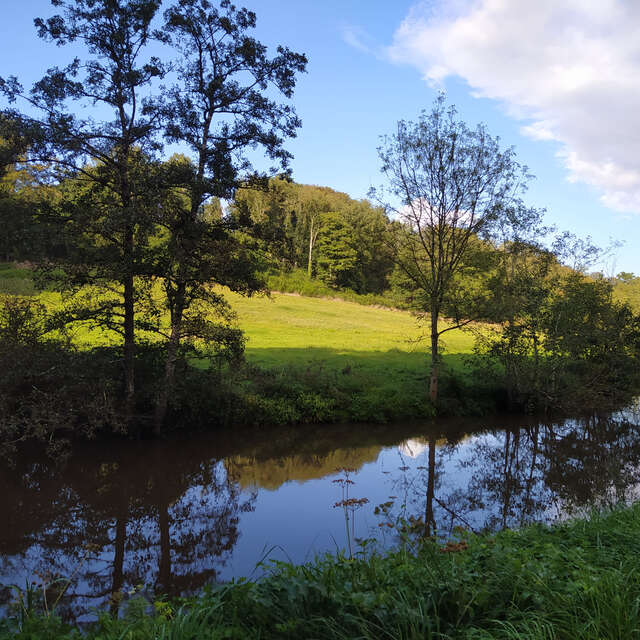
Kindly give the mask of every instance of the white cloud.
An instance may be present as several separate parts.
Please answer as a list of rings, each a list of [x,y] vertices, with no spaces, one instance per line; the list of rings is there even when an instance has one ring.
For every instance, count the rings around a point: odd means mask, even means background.
[[[342,38],[346,44],[362,52],[373,55],[377,57],[380,55],[380,47],[374,43],[370,35],[365,30],[360,27],[351,25],[342,26]]]
[[[538,140],[553,140],[561,144],[560,156],[567,167],[569,180],[586,183],[598,189],[605,205],[616,210],[640,213],[640,2],[633,0],[441,0],[416,5],[397,30],[388,53],[393,60],[413,64],[422,71],[427,82],[437,85],[452,75],[465,79],[475,95],[501,101],[511,116],[525,120],[524,134]]]

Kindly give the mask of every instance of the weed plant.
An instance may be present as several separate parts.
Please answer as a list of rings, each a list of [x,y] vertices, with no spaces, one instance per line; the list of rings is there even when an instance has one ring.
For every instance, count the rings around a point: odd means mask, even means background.
[[[323,556],[302,566],[274,562],[270,576],[256,582],[238,582],[207,589],[195,598],[177,602],[133,600],[119,619],[103,612],[96,623],[83,631],[88,639],[97,640],[171,638],[182,640],[201,638],[374,639],[463,638],[477,640],[520,638],[570,640],[634,639],[640,636],[640,505],[552,527],[533,525],[520,530],[474,536],[460,531],[465,543],[444,545],[431,540],[422,541],[414,554],[404,549],[385,554]],[[80,631],[34,611],[27,617],[14,616],[3,621],[0,639],[80,638]]]

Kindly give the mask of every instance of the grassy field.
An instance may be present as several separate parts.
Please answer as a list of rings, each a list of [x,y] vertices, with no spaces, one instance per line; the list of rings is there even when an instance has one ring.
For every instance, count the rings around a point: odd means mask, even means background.
[[[318,367],[341,371],[348,366],[353,372],[360,370],[372,372],[382,367],[384,371],[425,373],[429,362],[428,322],[420,324],[410,312],[363,305],[348,301],[301,296],[296,294],[273,293],[269,296],[256,296],[249,298],[225,290],[225,295],[238,317],[238,324],[245,334],[247,359],[257,365],[268,368],[297,367]],[[474,339],[471,331],[451,330],[444,335],[441,346],[446,366],[460,372],[463,366],[463,356],[472,352]],[[73,330],[74,342],[83,347],[104,346],[118,337],[109,332],[78,326]],[[52,309],[60,305],[60,295],[52,292],[42,292],[38,297]]]
[[[353,302],[274,293],[270,298],[243,298],[232,294],[229,298],[247,338],[246,355],[249,362],[272,371],[283,371],[283,376],[307,381],[310,389],[324,388],[323,397],[337,398],[337,403],[349,407],[345,419],[360,421],[426,417],[430,414],[427,393],[430,361],[428,340],[423,339],[430,327],[422,325],[408,312],[360,305]],[[465,357],[473,351],[473,333],[453,330],[446,333],[443,342],[445,371],[454,374],[459,381],[466,381]],[[473,398],[468,394],[457,394],[456,405],[443,410],[454,413],[483,412],[483,408],[475,407]],[[468,406],[462,407],[459,403],[463,395]],[[322,422],[323,414],[320,410],[315,419]],[[334,420],[330,412],[324,414],[324,419]],[[445,389],[444,397],[453,395]]]
[[[260,365],[272,367],[286,364],[305,365],[323,363],[330,368],[385,366],[407,370],[424,370],[428,360],[428,341],[421,340],[429,326],[419,327],[415,318],[408,312],[365,306],[346,301],[303,297],[298,295],[273,293],[270,298],[261,297],[247,298],[229,293],[228,298],[238,315],[240,325],[247,337],[247,357]],[[469,332],[453,331],[447,333],[443,343],[447,359],[454,367],[460,360],[460,355],[471,352],[474,338]]]

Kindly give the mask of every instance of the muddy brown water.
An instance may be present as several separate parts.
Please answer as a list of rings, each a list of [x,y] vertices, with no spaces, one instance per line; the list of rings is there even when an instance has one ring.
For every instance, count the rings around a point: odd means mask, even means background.
[[[32,582],[49,584],[51,600],[64,588],[56,609],[66,617],[88,619],[93,608],[114,608],[133,593],[183,595],[197,593],[204,585],[263,575],[279,560],[303,563],[322,553],[343,549],[358,554],[365,539],[369,548],[385,548],[397,543],[395,523],[412,520],[417,531],[435,533],[444,540],[462,529],[482,530],[515,527],[531,521],[549,522],[638,498],[640,483],[640,412],[634,407],[613,414],[558,420],[505,417],[386,425],[320,425],[272,430],[236,428],[226,434],[209,434],[156,442],[100,442],[77,446],[64,465],[53,465],[46,456],[22,453],[0,467],[0,604],[5,614],[18,588]]]

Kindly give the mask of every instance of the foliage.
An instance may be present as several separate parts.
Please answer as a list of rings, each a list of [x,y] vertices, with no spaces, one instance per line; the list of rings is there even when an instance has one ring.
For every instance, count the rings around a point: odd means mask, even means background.
[[[158,274],[162,278],[170,313],[171,332],[168,338],[165,374],[159,389],[155,417],[155,430],[158,435],[164,422],[167,404],[174,387],[176,361],[182,340],[190,338],[194,328],[211,327],[211,314],[203,313],[207,306],[224,319],[224,301],[209,288],[214,282],[249,295],[264,288],[258,273],[255,253],[248,242],[232,232],[237,225],[225,217],[214,219],[204,215],[204,208],[212,198],[231,199],[240,184],[264,182],[266,176],[256,176],[246,152],[259,147],[277,166],[270,171],[286,170],[291,155],[284,147],[284,139],[294,136],[301,123],[290,104],[281,104],[272,98],[273,94],[291,99],[296,83],[296,74],[305,72],[306,56],[279,45],[276,57],[268,57],[266,47],[251,35],[256,25],[256,14],[243,8],[239,10],[227,0],[222,0],[219,10],[206,0],[182,0],[165,11],[165,26],[169,41],[179,53],[176,63],[178,83],[169,89],[164,112],[166,141],[186,145],[194,163],[174,163],[175,186],[181,193],[163,210],[162,223],[168,234],[168,241],[160,261],[162,268]],[[220,330],[212,326],[201,338],[212,340]]]
[[[71,260],[75,273],[69,275],[93,283],[96,268],[98,283],[108,270],[120,285],[113,293],[109,308],[102,315],[113,325],[119,306],[122,316],[126,414],[132,419],[135,402],[135,329],[137,296],[135,278],[140,272],[140,249],[149,233],[146,206],[155,194],[146,181],[139,158],[156,150],[157,108],[148,91],[164,73],[163,65],[157,57],[147,55],[147,45],[154,40],[166,41],[165,36],[152,25],[160,4],[159,0],[130,0],[118,3],[88,0],[56,0],[54,4],[62,12],[46,20],[38,18],[34,21],[40,37],[59,46],[77,42],[85,47],[88,59],[76,58],[64,68],[52,67],[30,92],[24,91],[17,78],[0,79],[0,86],[10,102],[21,100],[34,115],[23,115],[14,110],[7,113],[22,123],[23,129],[35,131],[28,139],[30,161],[44,160],[54,168],[53,179],[60,183],[66,178],[86,180],[89,186],[75,206],[64,207],[58,220],[64,230],[66,220],[90,219],[94,204],[99,208],[102,225],[94,225],[88,235],[97,234],[100,241],[91,261]],[[89,243],[80,231],[74,239],[84,250]],[[94,117],[81,115],[86,107]]]
[[[640,623],[636,602],[640,594],[640,583],[635,576],[639,569],[640,510],[637,506],[552,527],[533,525],[520,530],[478,536],[459,530],[460,541],[445,545],[427,539],[415,555],[403,550],[382,554],[324,556],[302,566],[274,563],[271,575],[258,582],[239,582],[207,589],[195,598],[176,603],[134,601],[121,619],[103,613],[98,622],[86,629],[86,637],[105,639],[127,637],[144,639],[157,637],[266,638],[499,638],[615,639],[636,637]],[[51,637],[51,619],[34,617],[24,624],[14,617],[6,622],[0,638]],[[78,632],[56,621],[57,638],[72,638]]]
[[[46,229],[36,224],[36,215],[39,208],[51,204],[57,197],[56,189],[42,180],[47,169],[45,165],[26,163],[26,140],[21,137],[20,124],[0,114],[0,222],[3,232],[0,238],[0,258],[8,261],[33,260],[50,248],[49,240]]]
[[[325,275],[324,280],[334,287],[350,287],[359,294],[374,293],[379,294],[389,287],[387,280],[392,268],[391,254],[383,239],[386,229],[386,219],[381,209],[373,207],[370,202],[353,200],[349,196],[326,187],[296,184],[280,177],[269,181],[266,190],[242,189],[237,192],[232,208],[232,214],[240,219],[250,219],[253,223],[253,232],[263,242],[275,269],[284,272],[306,265],[308,278]],[[328,276],[328,265],[341,264],[338,277]]]
[[[270,291],[278,293],[290,293],[308,297],[334,299],[354,302],[361,305],[383,307],[391,309],[404,309],[406,302],[395,290],[386,290],[379,294],[372,293],[364,294],[356,293],[352,288],[338,288],[332,287],[317,279],[309,278],[306,271],[299,269],[294,269],[270,274],[267,278],[267,287]]]
[[[298,74],[305,69],[306,57],[280,46],[273,58],[251,34],[256,25],[256,14],[223,0],[217,9],[207,0],[179,0],[165,10],[163,29],[157,29],[160,0],[53,0],[60,13],[48,19],[35,19],[39,36],[59,46],[79,43],[86,51],[64,68],[51,68],[31,91],[25,91],[16,77],[0,78],[0,89],[10,103],[21,101],[26,110],[5,109],[0,115],[0,167],[6,175],[0,189],[0,219],[20,220],[17,247],[0,246],[9,257],[37,257],[60,289],[70,293],[66,310],[57,317],[62,323],[90,322],[122,335],[125,409],[131,423],[136,408],[135,351],[146,332],[162,330],[153,281],[159,278],[164,286],[170,326],[164,375],[159,378],[155,422],[160,432],[183,343],[194,339],[229,342],[232,315],[221,296],[210,291],[214,282],[248,294],[263,287],[251,241],[236,232],[239,224],[215,213],[221,197],[230,199],[238,186],[267,180],[253,171],[245,150],[260,147],[277,166],[271,172],[286,170],[291,154],[284,149],[284,139],[294,136],[300,122],[292,106],[274,101],[273,93],[291,99]],[[18,173],[17,162],[46,162],[37,192],[41,201],[28,202],[26,169]],[[150,51],[150,44],[159,42],[171,48],[174,87],[159,87],[167,65]],[[163,141],[184,144],[193,158],[175,158],[162,164],[158,157]],[[52,242],[33,248],[25,231],[52,232]],[[60,198],[46,201],[44,183],[52,185]]]
[[[616,276],[612,283],[614,288],[613,293],[616,300],[620,302],[627,302],[636,313],[640,313],[640,278],[631,273],[622,272]]]
[[[513,243],[503,249],[501,266],[496,272],[491,286],[495,296],[494,314],[503,324],[478,336],[479,351],[499,359],[502,369],[484,373],[500,379],[508,395],[510,405],[533,409],[562,408],[566,410],[593,408],[617,401],[632,391],[638,382],[635,364],[638,353],[640,320],[628,305],[614,301],[612,284],[603,279],[595,279],[560,265],[554,253],[527,243]]]
[[[443,314],[455,319],[459,326],[481,316],[476,307],[484,302],[484,297],[478,289],[459,286],[466,278],[487,275],[486,255],[491,246],[482,244],[529,227],[537,221],[537,213],[525,210],[520,198],[529,176],[526,169],[516,161],[513,149],[500,149],[499,139],[491,137],[482,124],[472,130],[459,120],[454,107],[446,107],[444,95],[439,95],[429,113],[423,112],[417,123],[399,121],[396,133],[383,139],[379,152],[383,172],[389,183],[389,201],[384,206],[397,217],[389,231],[395,264],[417,293],[418,311],[430,314],[431,358],[430,396],[433,403],[437,401],[438,389],[440,318]],[[386,197],[373,191],[373,195],[380,199]]]
[[[317,266],[318,277],[327,284],[331,286],[348,286],[354,282],[354,272],[357,262],[357,252],[347,224],[334,212],[328,212],[321,219],[319,232]]]
[[[290,424],[310,422],[364,421],[384,422],[396,419],[429,417],[434,412],[424,390],[424,352],[404,339],[404,335],[417,333],[409,313],[369,307],[349,302],[279,295],[269,298],[249,298],[229,292],[225,294],[238,312],[238,322],[247,338],[247,367],[237,360],[243,345],[237,330],[226,330],[207,346],[196,342],[194,351],[183,351],[176,367],[176,386],[167,406],[167,423],[174,429],[213,429],[234,424]],[[6,316],[14,325],[18,316],[13,307],[29,304],[34,317],[19,331],[33,334],[32,347],[17,347],[12,339],[6,352],[6,363],[22,358],[25,365],[20,369],[7,365],[2,389],[8,403],[4,424],[27,425],[26,415],[38,420],[48,437],[78,437],[121,430],[123,421],[118,360],[121,354],[111,338],[94,329],[77,327],[69,336],[70,344],[52,340],[58,330],[43,335],[40,327],[56,327],[57,294],[47,293],[30,300],[9,298]],[[143,430],[151,420],[164,354],[161,342],[139,345],[135,362],[139,390],[137,408]],[[464,381],[450,385],[443,383],[443,410],[453,414],[486,412],[491,409],[491,400],[482,404]],[[463,377],[461,354],[471,350],[472,336],[451,332],[445,361],[452,367],[452,378]],[[25,427],[24,438],[38,437],[33,429]],[[86,398],[96,402],[95,414]],[[2,439],[13,439],[4,429]]]

